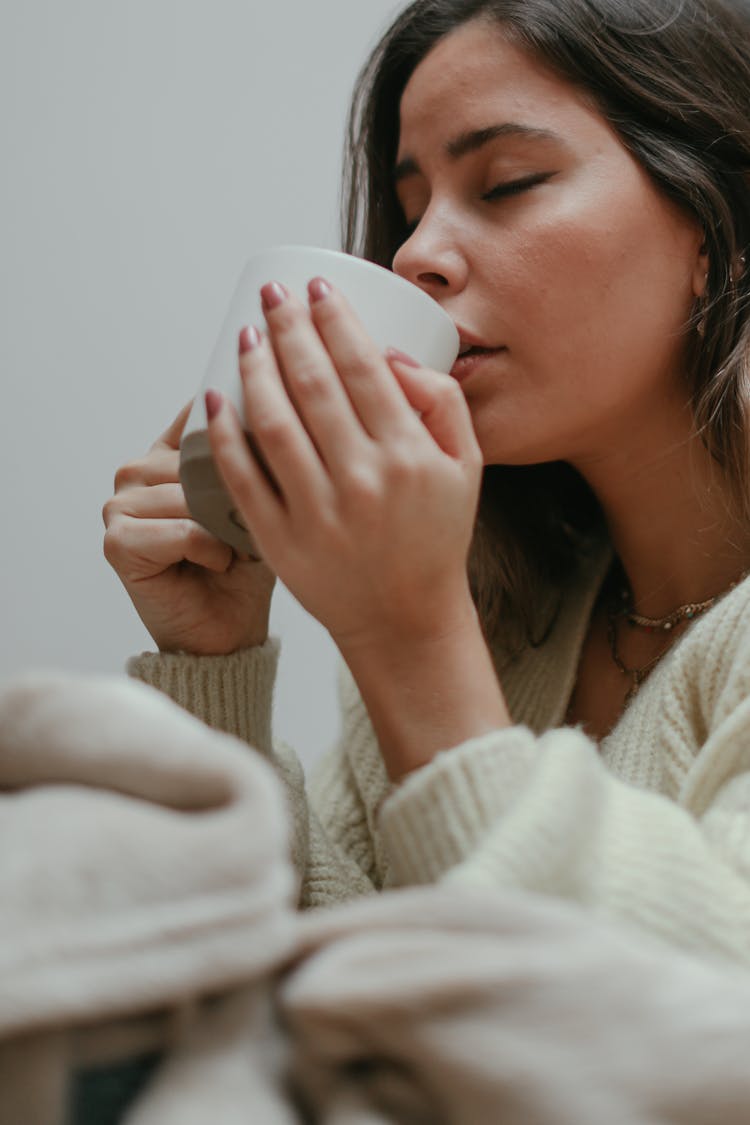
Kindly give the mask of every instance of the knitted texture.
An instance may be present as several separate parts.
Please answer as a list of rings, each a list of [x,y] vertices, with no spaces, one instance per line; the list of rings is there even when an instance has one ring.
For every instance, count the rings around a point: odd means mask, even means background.
[[[269,638],[264,645],[227,656],[209,656],[199,657],[188,654],[163,654],[143,653],[128,662],[127,671],[133,677],[159,688],[185,709],[215,729],[230,733],[249,743],[267,757],[272,753],[272,713],[273,691],[281,646],[276,638]]]
[[[604,551],[567,591],[545,643],[525,650],[510,664],[496,653],[501,683],[516,725],[475,738],[442,753],[395,789],[389,784],[367,712],[347,668],[338,682],[343,720],[341,739],[317,767],[305,794],[300,781],[295,799],[296,815],[309,817],[307,852],[303,860],[303,906],[319,906],[390,886],[438,882],[523,889],[580,903],[596,913],[647,930],[662,941],[717,957],[750,962],[750,579],[743,582],[687,630],[648,679],[610,734],[598,745],[564,720],[589,619],[610,559]],[[194,658],[172,657],[185,662],[181,687],[192,708],[207,682]],[[247,662],[247,681],[259,688],[254,652],[227,657],[232,685],[243,679],[236,665]],[[265,716],[270,703],[243,686],[243,699]],[[159,657],[154,657],[151,682],[169,690],[175,673],[159,682]]]

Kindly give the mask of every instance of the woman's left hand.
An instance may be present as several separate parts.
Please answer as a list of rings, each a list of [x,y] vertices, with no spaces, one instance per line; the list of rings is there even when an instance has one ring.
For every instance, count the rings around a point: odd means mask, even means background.
[[[300,603],[323,624],[342,651],[434,638],[450,633],[454,621],[465,620],[470,599],[466,566],[476,513],[483,461],[462,391],[454,378],[422,368],[389,352],[386,358],[372,342],[343,296],[320,278],[309,284],[309,309],[275,282],[262,290],[268,336],[244,328],[240,336],[240,365],[247,425],[278,487],[276,491],[249,448],[236,412],[217,394],[208,392],[209,435],[216,464],[263,557]]]

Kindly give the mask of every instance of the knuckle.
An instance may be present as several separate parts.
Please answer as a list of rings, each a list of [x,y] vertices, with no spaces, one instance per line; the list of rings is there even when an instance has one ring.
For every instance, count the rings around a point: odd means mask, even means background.
[[[109,528],[112,521],[119,510],[119,503],[116,497],[110,497],[104,504],[102,508],[102,518],[105,528]]]
[[[117,524],[111,524],[105,532],[103,540],[103,553],[105,558],[109,564],[116,568],[118,562],[122,559],[124,552],[124,547],[121,534]]]
[[[179,544],[179,551],[187,556],[198,557],[205,553],[209,546],[215,542],[215,537],[198,523],[189,517],[181,517],[178,522],[178,529],[177,540]]]
[[[404,442],[393,446],[389,450],[387,461],[387,468],[391,481],[398,483],[403,482],[418,475],[422,468],[420,460],[412,447]]]
[[[203,537],[204,533],[201,527],[189,517],[178,517],[178,537],[188,546],[197,544]]]
[[[348,376],[356,378],[369,375],[372,371],[373,365],[373,356],[364,344],[353,345],[347,354],[345,364],[345,371]]]
[[[378,475],[368,466],[360,464],[350,466],[346,472],[345,487],[348,497],[359,505],[367,506],[380,500],[382,492],[382,486]]]
[[[137,483],[139,483],[143,475],[143,461],[132,461],[118,468],[115,474],[114,483],[115,492],[118,492]]]
[[[295,388],[307,397],[319,397],[325,394],[328,389],[328,381],[324,372],[319,366],[313,363],[298,364],[292,372]]]
[[[253,421],[253,434],[258,438],[261,449],[265,446],[275,448],[284,447],[289,441],[289,430],[284,420],[276,416],[259,417]]]

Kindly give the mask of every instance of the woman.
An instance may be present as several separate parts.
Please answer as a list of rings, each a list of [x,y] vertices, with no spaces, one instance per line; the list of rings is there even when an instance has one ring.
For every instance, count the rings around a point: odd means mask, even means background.
[[[248,419],[281,490],[275,493],[248,452],[237,419],[215,391],[207,394],[213,453],[267,563],[243,561],[189,521],[176,479],[182,414],[144,460],[119,470],[116,495],[105,508],[106,550],[161,651],[132,660],[129,671],[271,756],[270,701],[277,649],[266,633],[274,574],[330,632],[343,657],[343,738],[315,774],[307,804],[296,759],[282,748],[276,756],[295,800],[302,905],[319,905],[390,885],[442,881],[530,890],[564,898],[708,955],[750,961],[750,528],[745,380],[749,306],[744,254],[750,235],[750,15],[737,4],[691,0],[417,0],[390,28],[362,74],[352,116],[348,244],[432,294],[459,327],[463,351],[450,377],[423,370],[395,352],[381,357],[326,279],[312,280],[307,308],[270,279],[263,292],[268,334],[242,330],[239,350]]]

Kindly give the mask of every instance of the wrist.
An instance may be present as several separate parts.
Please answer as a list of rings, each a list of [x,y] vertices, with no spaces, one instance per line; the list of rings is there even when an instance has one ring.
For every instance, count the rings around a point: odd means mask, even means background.
[[[512,725],[511,720],[481,628],[475,606],[458,604],[429,630],[381,632],[377,637],[360,638],[358,644],[339,646],[359,688],[374,727],[389,777],[393,782],[429,763],[438,752],[452,748],[472,738]]]
[[[374,623],[346,635],[331,633],[331,637],[347,663],[358,662],[363,664],[373,661],[385,660],[391,663],[395,660],[405,663],[422,653],[427,653],[453,639],[457,642],[481,632],[477,611],[467,585],[450,598],[441,597],[437,592],[429,595],[430,608],[400,613],[391,617],[383,615]]]

